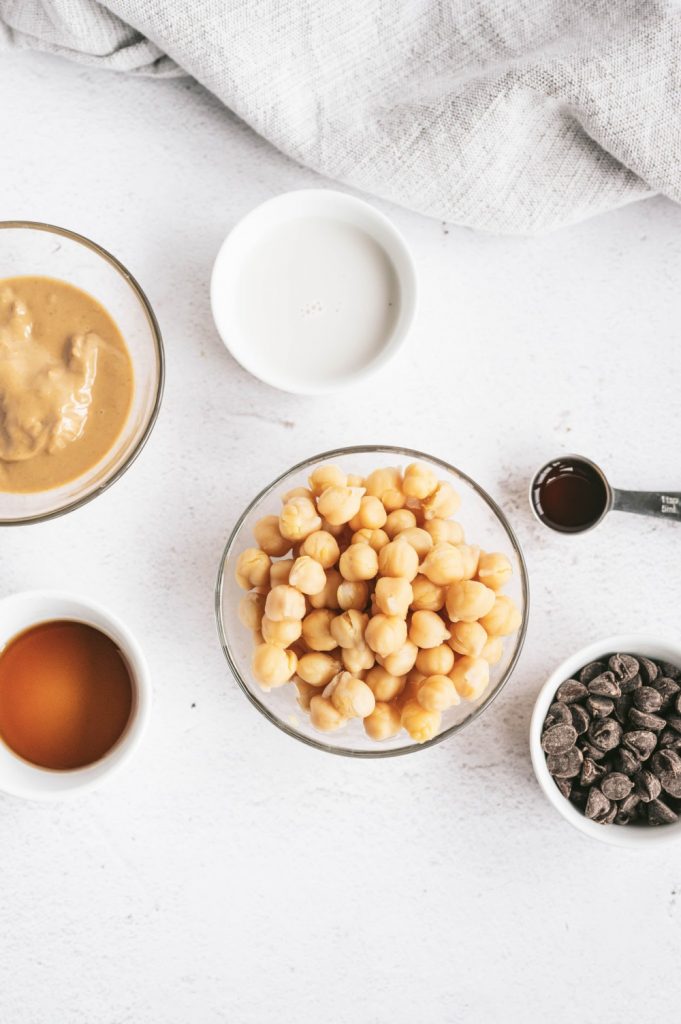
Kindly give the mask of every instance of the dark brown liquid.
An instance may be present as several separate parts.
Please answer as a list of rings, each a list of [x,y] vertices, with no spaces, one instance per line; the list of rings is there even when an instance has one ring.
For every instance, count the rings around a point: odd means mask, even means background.
[[[555,529],[565,532],[578,532],[596,523],[606,509],[608,501],[607,488],[600,474],[589,464],[576,459],[557,460],[545,468],[539,476],[533,488],[533,498],[536,510],[544,522]]]
[[[121,736],[129,720],[133,702],[133,690],[130,674],[122,654],[111,639],[92,626],[73,621],[54,621],[40,624],[20,634],[10,641],[0,656],[0,735],[9,748],[27,761],[44,768],[68,770],[94,763],[106,754]]]

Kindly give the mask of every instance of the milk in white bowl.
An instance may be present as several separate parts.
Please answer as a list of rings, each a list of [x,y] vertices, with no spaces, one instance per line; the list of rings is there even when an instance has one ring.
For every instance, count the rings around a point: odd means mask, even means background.
[[[288,193],[270,200],[247,215],[230,233],[216,258],[211,285],[211,300],[216,326],[226,346],[243,367],[270,385],[302,395],[334,391],[381,367],[400,348],[414,317],[416,302],[416,279],[412,260],[403,240],[391,222],[370,205],[347,194],[322,189]]]

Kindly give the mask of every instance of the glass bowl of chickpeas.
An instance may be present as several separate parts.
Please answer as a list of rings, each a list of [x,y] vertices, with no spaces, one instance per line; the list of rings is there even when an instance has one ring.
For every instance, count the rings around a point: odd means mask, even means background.
[[[463,728],[487,708],[511,676],[523,646],[529,609],[528,577],[522,550],[502,510],[476,482],[449,463],[417,451],[389,446],[359,446],[339,449],[311,457],[286,471],[255,497],[237,521],[222,555],[215,596],[218,631],[227,662],[243,692],[267,719],[290,736],[321,750],[353,757],[390,757],[426,748]]]

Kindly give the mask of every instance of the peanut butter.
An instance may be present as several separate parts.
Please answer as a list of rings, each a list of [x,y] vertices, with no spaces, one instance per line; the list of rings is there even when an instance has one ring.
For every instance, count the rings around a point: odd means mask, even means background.
[[[113,319],[93,297],[64,281],[30,276],[0,280],[0,491],[33,492],[59,487],[93,468],[110,451],[123,427],[130,408],[134,388],[133,369],[126,345]]]

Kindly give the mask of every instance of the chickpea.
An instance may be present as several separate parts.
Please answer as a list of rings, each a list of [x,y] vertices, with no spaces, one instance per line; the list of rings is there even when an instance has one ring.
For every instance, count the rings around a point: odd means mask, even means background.
[[[368,736],[373,740],[378,741],[390,738],[398,734],[401,728],[401,718],[399,710],[384,702],[377,701],[373,712],[363,720],[364,728]]]
[[[386,615],[380,612],[369,620],[365,633],[365,641],[374,652],[385,658],[396,651],[404,645],[407,639],[407,628],[405,620],[396,616]]]
[[[270,588],[280,585],[287,584],[289,580],[289,574],[295,560],[292,558],[286,558],[272,563],[269,576]]]
[[[460,524],[452,520],[434,518],[425,522],[423,527],[430,535],[434,544],[444,543],[459,544],[464,543],[464,533]]]
[[[419,561],[418,554],[412,546],[399,538],[391,542],[381,549],[378,555],[378,569],[382,576],[402,577],[409,581],[413,580],[417,574]]]
[[[378,572],[379,562],[378,556],[372,547],[364,543],[352,544],[341,554],[339,562],[339,569],[343,578],[351,582],[366,581],[374,578]]]
[[[446,588],[433,583],[425,575],[417,575],[412,584],[413,595],[412,608],[414,611],[421,610],[440,611],[444,607],[446,594]]]
[[[444,586],[463,579],[464,567],[462,555],[458,548],[448,543],[438,543],[429,551],[419,569],[431,582],[440,586]]]
[[[325,530],[317,530],[306,537],[300,548],[300,555],[309,556],[319,563],[326,570],[336,565],[340,554],[339,546],[336,538]]]
[[[409,629],[409,638],[417,647],[426,649],[438,647],[449,638],[449,632],[443,621],[437,613],[426,610],[421,610],[413,613]]]
[[[451,625],[449,645],[454,652],[474,658],[480,657],[487,642],[487,633],[479,622],[457,621]]]
[[[237,583],[243,589],[248,590],[254,587],[266,586],[269,581],[269,576],[271,561],[268,555],[258,548],[247,548],[238,557],[235,573]]]
[[[329,630],[340,648],[354,648],[360,646],[364,643],[364,634],[368,621],[368,615],[354,609],[350,609],[332,619]]]
[[[489,663],[481,658],[472,658],[464,655],[456,661],[450,676],[460,697],[466,700],[471,701],[478,699],[483,694],[489,683]]]
[[[360,506],[357,513],[350,521],[350,526],[354,532],[365,528],[372,530],[382,528],[386,522],[387,518],[387,514],[381,501],[377,497],[370,495],[366,495],[361,498]]]
[[[280,686],[288,682],[296,671],[297,660],[295,654],[282,648],[264,642],[255,648],[252,659],[252,670],[255,677],[265,690]]]
[[[447,614],[452,622],[462,621],[471,622],[481,619],[491,610],[495,602],[495,592],[476,581],[464,580],[458,583],[454,583],[447,589],[446,604]]]
[[[508,582],[512,575],[512,566],[507,556],[501,553],[491,553],[481,552],[477,572],[477,579],[495,591],[499,590]]]
[[[422,506],[426,520],[431,520],[437,518],[447,519],[456,513],[460,505],[460,497],[448,483],[444,482],[440,482],[434,492],[422,501]]]
[[[350,487],[365,487],[365,480],[362,476],[354,474],[349,474],[346,481],[346,485]]]
[[[304,497],[313,502],[315,497],[313,493],[310,489],[300,486],[291,489],[283,494],[281,500],[283,506],[293,499],[299,497]]]
[[[484,658],[490,665],[496,665],[501,659],[503,652],[503,639],[500,637],[490,637],[485,644],[480,653],[480,657]]]
[[[356,676],[363,672],[373,668],[375,661],[375,657],[373,652],[366,643],[363,643],[353,648],[345,648],[341,649],[341,657],[344,668]]]
[[[388,615],[396,615],[406,619],[413,596],[412,587],[408,580],[398,577],[390,577],[386,576],[378,579],[374,594],[377,606],[380,611]]]
[[[419,743],[425,742],[433,738],[439,730],[441,722],[441,715],[439,711],[431,711],[424,709],[416,699],[406,701],[402,709],[401,716],[401,724],[412,739]]]
[[[480,548],[476,546],[461,544],[456,546],[461,555],[464,573],[463,580],[471,580],[476,576],[480,554]]]
[[[342,577],[338,574],[341,581],[337,588],[337,598],[338,606],[344,610],[355,609],[361,611],[366,607],[369,597],[369,590],[366,582],[362,581],[352,581],[342,580]]]
[[[416,462],[411,464],[405,469],[402,487],[404,494],[411,498],[421,501],[426,498],[435,491],[438,485],[438,480],[433,470],[424,464]]]
[[[365,681],[372,691],[376,700],[388,702],[398,695],[403,690],[406,683],[406,676],[396,676],[391,674],[383,667],[376,665],[370,669],[367,673]]]
[[[367,528],[363,528],[352,535],[351,544],[366,543],[378,553],[383,547],[389,543],[389,539],[386,533],[381,529],[372,530]]]
[[[395,467],[389,467],[375,470],[365,478],[365,484],[367,495],[378,497],[381,501],[385,493],[391,491],[402,491],[402,479],[400,470]]]
[[[332,465],[320,465],[310,475],[308,480],[312,493],[317,497],[321,495],[327,488],[335,486],[345,487],[347,483],[347,476],[339,467]]]
[[[401,531],[397,536],[402,540],[410,544],[417,552],[420,560],[424,559],[433,545],[433,540],[426,530],[418,526],[414,526]]]
[[[298,660],[297,671],[298,676],[307,683],[315,687],[326,686],[341,670],[341,664],[339,660],[330,654],[319,652],[313,652],[304,655]]]
[[[375,707],[375,700],[374,695],[369,686],[360,679],[354,676],[350,672],[344,671],[339,674],[333,683],[333,688],[330,695],[331,702],[337,710],[346,718],[358,717],[363,719],[372,713]]]
[[[322,519],[322,530],[331,535],[339,541],[346,535],[346,524],[337,524],[335,525],[324,519]]]
[[[510,597],[502,594],[497,596],[490,610],[481,619],[481,624],[490,636],[506,636],[512,634],[520,627],[522,620],[521,612]]]
[[[293,542],[302,541],[310,534],[320,529],[322,524],[321,519],[317,512],[313,503],[310,499],[304,496],[293,496],[283,507],[279,519],[279,529],[282,536]]]
[[[384,529],[391,540],[404,531],[412,528],[416,528],[416,517],[413,512],[405,508],[399,508],[388,515],[386,520]]]
[[[265,605],[265,595],[254,592],[249,592],[241,598],[238,608],[238,613],[241,623],[248,629],[255,631],[259,630],[262,619],[264,615]]]
[[[337,569],[329,569],[326,573],[326,582],[322,591],[315,595],[312,595],[308,598],[310,606],[315,609],[336,609],[340,607],[337,597],[339,586],[342,582],[342,578]]]
[[[303,638],[310,650],[315,651],[327,652],[336,649],[337,643],[330,631],[330,625],[334,617],[333,611],[326,609],[319,609],[310,613],[303,619],[302,630]]]
[[[414,666],[418,652],[418,648],[408,638],[401,648],[386,657],[381,659],[380,663],[391,675],[402,676],[410,672]]]
[[[289,584],[306,595],[312,595],[319,594],[324,588],[326,584],[326,574],[321,564],[308,555],[302,555],[296,559],[290,571],[289,578]]]
[[[300,638],[302,631],[302,624],[300,619],[280,620],[276,621],[264,616],[261,623],[261,631],[264,642],[278,647],[287,648],[294,643]]]
[[[447,675],[451,670],[454,664],[454,653],[452,649],[444,643],[436,647],[428,649],[422,649],[418,652],[415,663],[417,670],[426,676]]]
[[[301,619],[305,616],[305,599],[299,591],[289,585],[278,585],[273,588],[267,596],[265,604],[265,614],[270,620],[279,621]]]
[[[387,512],[390,513],[406,506],[406,496],[398,489],[391,489],[384,492],[382,499],[382,502]]]
[[[317,508],[321,516],[332,524],[339,525],[347,523],[356,515],[359,510],[364,492],[364,488],[350,488],[343,486],[332,486],[325,489],[317,500]]]
[[[337,710],[329,699],[317,694],[310,699],[310,720],[313,726],[318,730],[327,732],[336,730],[346,723],[346,718]]]
[[[290,550],[291,544],[287,539],[283,538],[279,530],[279,518],[274,515],[267,515],[259,520],[255,525],[253,531],[255,539],[260,548],[273,557],[280,557],[286,554]]]
[[[309,711],[311,698],[319,693],[317,688],[301,679],[297,678],[293,680],[297,693],[297,701],[300,707],[305,711]]]
[[[418,703],[426,710],[441,712],[460,703],[460,698],[452,680],[445,674],[434,674],[427,677],[419,687],[417,698]]]

